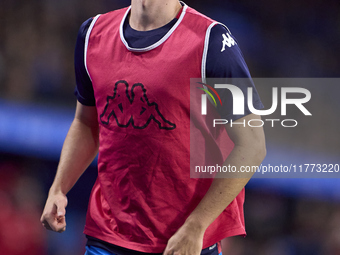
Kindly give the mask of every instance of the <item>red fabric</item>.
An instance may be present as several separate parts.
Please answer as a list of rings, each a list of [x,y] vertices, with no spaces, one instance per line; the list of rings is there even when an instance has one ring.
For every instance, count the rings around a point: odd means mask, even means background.
[[[87,55],[87,66],[93,84],[100,127],[100,143],[98,163],[98,178],[91,193],[85,229],[86,234],[116,245],[143,252],[159,253],[163,251],[169,238],[175,233],[199,202],[211,185],[212,179],[196,179],[190,178],[190,113],[190,78],[201,77],[201,64],[206,30],[212,21],[188,7],[182,22],[165,42],[153,50],[141,53],[129,51],[122,42],[119,33],[119,26],[127,9],[118,10],[100,16],[93,29],[90,36]],[[228,236],[245,234],[243,212],[244,190],[239,195],[207,230],[204,237],[203,249]],[[233,144],[228,141],[228,152],[232,149]],[[151,115],[154,119],[147,121]]]

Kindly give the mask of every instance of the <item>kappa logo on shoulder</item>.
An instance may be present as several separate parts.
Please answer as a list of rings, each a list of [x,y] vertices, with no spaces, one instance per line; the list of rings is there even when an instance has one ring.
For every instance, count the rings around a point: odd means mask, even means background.
[[[221,52],[225,51],[225,46],[228,46],[229,48],[237,44],[235,40],[231,37],[231,35],[227,32],[226,34],[222,34],[223,39],[222,43],[222,47]]]

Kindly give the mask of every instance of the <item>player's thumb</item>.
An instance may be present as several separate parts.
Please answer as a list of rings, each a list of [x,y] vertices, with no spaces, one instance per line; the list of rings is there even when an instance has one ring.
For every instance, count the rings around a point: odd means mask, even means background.
[[[66,212],[66,203],[62,201],[57,201],[55,204],[57,208],[57,217],[61,217],[65,216]]]

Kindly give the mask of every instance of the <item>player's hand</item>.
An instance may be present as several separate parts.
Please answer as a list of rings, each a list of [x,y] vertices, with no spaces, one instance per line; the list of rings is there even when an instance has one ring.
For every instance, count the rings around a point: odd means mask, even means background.
[[[194,224],[189,223],[185,223],[168,241],[167,245],[162,255],[200,255],[201,251],[202,251],[204,231]]]
[[[46,229],[61,233],[62,232],[66,230],[66,222],[65,218],[67,202],[67,198],[64,194],[60,193],[56,193],[58,194],[49,194],[40,220],[42,224]]]

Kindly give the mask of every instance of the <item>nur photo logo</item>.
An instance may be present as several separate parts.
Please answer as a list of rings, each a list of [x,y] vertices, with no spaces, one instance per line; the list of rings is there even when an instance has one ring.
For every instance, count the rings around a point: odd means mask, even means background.
[[[311,100],[311,93],[308,89],[300,87],[271,87],[271,95],[272,103],[270,107],[266,109],[256,109],[253,101],[254,87],[250,86],[245,89],[246,95],[238,86],[231,84],[214,84],[213,86],[200,82],[196,82],[204,87],[196,87],[204,92],[201,96],[201,115],[207,115],[207,105],[209,100],[216,108],[219,103],[223,108],[223,95],[227,92],[230,96],[225,100],[232,100],[232,115],[246,115],[246,111],[258,115],[268,117],[276,112],[280,107],[280,115],[286,117],[287,117],[287,106],[292,105],[298,109],[304,116],[312,116],[312,114],[305,105],[307,103]],[[213,128],[217,125],[224,125],[229,123],[231,127],[238,125],[254,127],[261,127],[268,123],[271,127],[275,127],[279,122],[282,127],[296,127],[298,123],[297,119],[291,118],[287,118],[281,119],[275,118],[255,119],[247,121],[219,118],[221,119],[213,119]],[[216,91],[217,88],[219,92]]]

